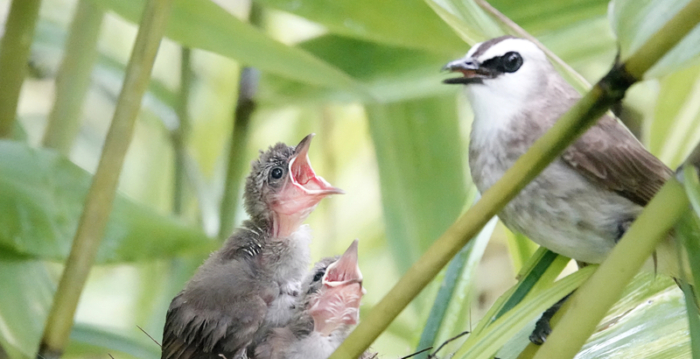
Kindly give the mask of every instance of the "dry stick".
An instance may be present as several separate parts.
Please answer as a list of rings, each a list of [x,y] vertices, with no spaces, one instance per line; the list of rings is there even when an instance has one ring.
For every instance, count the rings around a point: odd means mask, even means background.
[[[4,36],[0,39],[0,139],[9,138],[12,134],[15,123],[17,107],[21,89],[27,70],[27,66],[33,34],[38,17],[41,0],[13,0],[11,5],[6,24]]]
[[[78,301],[101,241],[112,206],[124,158],[132,137],[136,118],[140,109],[142,97],[148,85],[155,57],[162,37],[173,0],[150,0],[146,4],[136,40],[126,72],[124,83],[104,146],[101,158],[86,199],[83,211],[68,259],[55,296],[54,302],[48,317],[38,356],[50,359],[60,357],[68,341]]]
[[[517,35],[521,37],[529,40],[537,45],[541,50],[547,54],[549,58],[559,66],[567,70],[566,74],[576,81],[576,85],[583,90],[591,89],[590,83],[569,65],[550,50],[536,38],[530,34],[516,23],[496,9],[485,0],[474,0],[480,7],[503,23]]]
[[[375,306],[370,314],[350,335],[332,355],[331,359],[356,358],[387,328],[390,323],[420,292],[464,245],[523,188],[566,148],[596,122],[612,105],[623,97],[627,88],[638,79],[655,63],[687,34],[700,20],[700,0],[693,0],[622,65],[617,65],[565,114],[557,122],[552,128],[533,144],[531,148],[506,172],[500,180],[484,193],[480,201],[454,223],[407,272],[384,298]]]
[[[146,335],[155,343],[160,347],[162,348],[162,345],[141,327],[142,326],[137,325],[138,330],[139,329]]]
[[[83,104],[90,85],[92,70],[98,54],[96,46],[104,16],[104,11],[89,0],[80,0],[72,21],[61,65],[56,78],[56,95],[42,142],[45,147],[52,148],[65,155],[69,154],[79,130]]]

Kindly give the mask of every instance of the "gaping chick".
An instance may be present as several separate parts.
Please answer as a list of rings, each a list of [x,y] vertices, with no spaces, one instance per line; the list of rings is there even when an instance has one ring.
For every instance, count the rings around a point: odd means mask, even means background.
[[[307,156],[312,135],[308,135],[295,148],[279,143],[264,152],[252,165],[252,170],[246,181],[244,197],[245,207],[250,217],[226,242],[221,249],[213,253],[199,269],[183,290],[174,298],[167,313],[162,348],[162,359],[232,359],[245,358],[248,354],[247,348],[256,336],[266,332],[268,328],[287,324],[293,315],[303,277],[309,264],[308,246],[311,232],[301,224],[325,196],[343,193],[314,173]]]
[[[255,351],[254,359],[327,359],[348,335],[359,320],[359,305],[364,292],[362,285],[362,275],[357,264],[357,241],[356,239],[341,257],[326,258],[318,262],[304,280],[303,293],[296,313],[288,325],[270,330]],[[365,353],[361,358],[371,358],[371,353]]]

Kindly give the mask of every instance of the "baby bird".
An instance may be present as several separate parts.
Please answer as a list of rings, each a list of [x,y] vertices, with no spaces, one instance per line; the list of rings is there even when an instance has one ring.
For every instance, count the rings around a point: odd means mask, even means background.
[[[326,258],[318,262],[304,280],[303,289],[303,296],[299,299],[300,303],[292,320],[286,326],[271,329],[255,351],[254,359],[327,359],[349,334],[352,329],[359,321],[359,303],[365,291],[362,287],[362,275],[357,264],[357,241],[356,239],[341,257]],[[372,354],[367,352],[360,358],[371,358]]]
[[[264,152],[252,164],[252,170],[246,181],[244,197],[245,208],[250,217],[232,235],[221,248],[210,256],[178,295],[172,301],[166,316],[162,348],[162,359],[230,359],[247,358],[247,348],[258,334],[267,332],[268,328],[286,325],[293,315],[302,280],[309,264],[308,246],[310,239],[310,230],[301,224],[323,198],[329,195],[344,193],[314,173],[307,155],[312,135],[307,136],[295,147],[279,143]]]

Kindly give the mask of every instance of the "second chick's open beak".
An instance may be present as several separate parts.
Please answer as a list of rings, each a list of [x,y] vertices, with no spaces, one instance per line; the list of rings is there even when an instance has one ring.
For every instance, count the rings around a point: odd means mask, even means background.
[[[326,336],[342,324],[349,325],[356,325],[359,321],[359,309],[361,298],[366,293],[362,285],[362,276],[358,265],[357,240],[355,240],[342,256],[335,262],[328,267],[322,280],[323,286],[320,291],[320,295],[310,309],[310,314],[314,320],[314,330]]]

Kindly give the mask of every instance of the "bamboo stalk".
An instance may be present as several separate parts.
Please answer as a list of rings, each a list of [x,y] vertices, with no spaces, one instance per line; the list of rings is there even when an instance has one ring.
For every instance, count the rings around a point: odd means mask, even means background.
[[[26,75],[31,43],[38,18],[41,0],[13,0],[10,9],[5,27],[5,34],[0,40],[0,139],[11,137],[15,123],[18,103],[23,81]]]
[[[356,358],[387,328],[389,324],[432,279],[441,269],[485,224],[493,216],[567,147],[597,121],[613,103],[622,98],[627,88],[639,79],[649,67],[657,61],[666,53],[646,44],[628,59],[631,66],[616,66],[564,115],[557,122],[548,132],[535,142],[531,148],[509,169],[499,181],[483,194],[482,198],[474,207],[459,218],[426,252],[407,272],[384,298],[374,307],[372,311],[333,354],[330,359]],[[650,39],[651,43],[657,44],[667,51],[680,41],[700,20],[700,0],[693,0]]]
[[[227,169],[223,195],[220,208],[220,224],[218,236],[222,240],[226,239],[233,231],[236,211],[239,201],[239,192],[245,169],[245,150],[248,144],[250,119],[256,106],[254,97],[257,89],[259,73],[255,68],[245,67],[240,71],[238,97],[233,117],[234,122],[228,155]],[[250,21],[253,25],[260,26],[262,19],[262,8],[256,2],[251,2]]]
[[[140,109],[142,98],[148,85],[155,57],[163,35],[173,0],[149,0],[146,4],[136,40],[126,72],[124,83],[117,102],[117,106],[105,142],[101,158],[88,193],[83,211],[68,259],[57,290],[52,308],[49,314],[37,358],[42,359],[59,358],[68,342],[78,301],[98,249],[112,207],[123,162],[132,137],[136,118]]]
[[[596,326],[614,303],[618,300],[626,285],[639,270],[652,253],[660,240],[666,236],[677,221],[688,209],[689,203],[683,187],[676,179],[670,179],[650,202],[591,278],[575,292],[565,305],[570,309],[565,311],[561,319],[547,340],[534,357],[536,359],[555,358],[560,359],[573,358],[594,331]]]
[[[193,75],[191,67],[191,49],[184,47],[181,50],[180,85],[178,103],[176,109],[179,121],[178,128],[172,133],[172,139],[175,156],[174,171],[173,196],[173,213],[179,216],[182,214],[185,197],[186,169],[186,146],[189,129],[189,102]]]
[[[74,18],[71,24],[62,62],[56,78],[56,95],[53,107],[49,115],[47,127],[44,134],[43,143],[45,147],[52,148],[63,154],[68,155],[79,131],[82,106],[91,81],[91,73],[98,54],[96,47],[105,12],[88,0],[81,0],[78,4]]]

